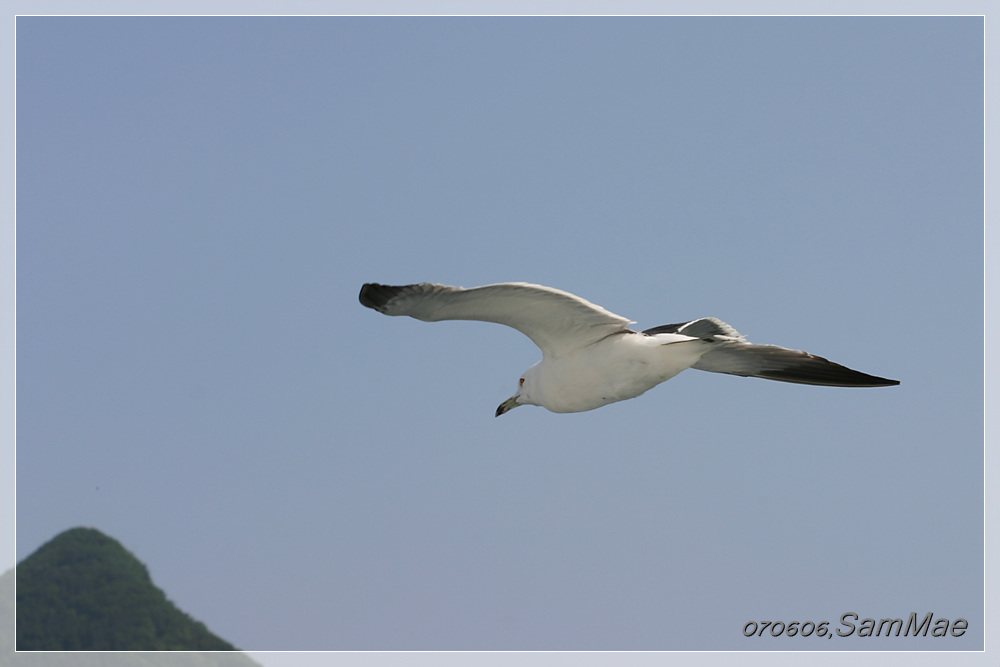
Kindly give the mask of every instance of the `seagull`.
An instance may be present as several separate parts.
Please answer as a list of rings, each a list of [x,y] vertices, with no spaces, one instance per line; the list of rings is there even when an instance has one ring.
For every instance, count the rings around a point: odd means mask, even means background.
[[[359,291],[360,304],[389,316],[409,316],[422,321],[473,320],[503,324],[522,332],[541,349],[542,359],[520,376],[516,393],[497,407],[496,418],[521,405],[541,406],[555,413],[583,412],[638,396],[689,368],[705,371],[811,385],[850,387],[898,386],[899,381],[865,374],[803,351],[771,345],[751,344],[731,326],[712,316],[638,331],[627,327],[634,322],[568,292],[546,286],[524,283],[504,283],[468,288],[429,283],[394,286],[366,282]]]

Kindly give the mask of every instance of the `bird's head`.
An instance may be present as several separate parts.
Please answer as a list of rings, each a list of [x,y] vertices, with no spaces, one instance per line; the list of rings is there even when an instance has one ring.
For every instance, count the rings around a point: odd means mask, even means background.
[[[538,405],[532,398],[532,393],[534,389],[534,367],[532,367],[521,376],[518,381],[518,388],[515,394],[500,404],[496,411],[495,416],[498,417],[518,406],[523,405]]]

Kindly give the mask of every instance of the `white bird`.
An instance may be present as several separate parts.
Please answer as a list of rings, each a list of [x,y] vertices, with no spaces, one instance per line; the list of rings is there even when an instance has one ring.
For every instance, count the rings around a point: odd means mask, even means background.
[[[519,377],[517,392],[498,406],[497,417],[520,405],[537,405],[557,413],[581,412],[636,397],[688,368],[795,383],[829,386],[862,387],[899,385],[898,381],[862,373],[805,352],[772,345],[751,344],[728,324],[711,317],[656,327],[638,333],[626,327],[633,322],[563,290],[525,283],[503,283],[467,289],[431,283],[396,286],[369,283],[362,286],[359,299],[363,305],[390,316],[406,315],[423,321],[476,320],[508,325],[529,337],[542,350],[542,359]]]

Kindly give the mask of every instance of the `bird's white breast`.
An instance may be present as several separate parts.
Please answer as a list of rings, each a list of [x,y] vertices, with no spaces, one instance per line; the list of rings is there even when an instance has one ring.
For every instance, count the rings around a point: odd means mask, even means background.
[[[533,400],[553,412],[577,412],[590,410],[611,403],[636,397],[694,364],[708,348],[708,344],[673,334],[650,336],[634,333],[610,336],[596,343],[555,358],[545,358],[533,368],[534,373]]]

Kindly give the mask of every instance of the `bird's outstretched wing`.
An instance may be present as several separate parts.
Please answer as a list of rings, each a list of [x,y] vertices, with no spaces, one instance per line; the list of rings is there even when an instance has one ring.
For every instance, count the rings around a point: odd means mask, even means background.
[[[497,323],[512,327],[530,338],[546,356],[556,356],[590,344],[611,334],[626,331],[631,321],[570,293],[553,288],[525,283],[503,283],[467,289],[431,283],[396,286],[367,283],[361,289],[359,300],[365,306],[391,316],[406,315],[424,321],[459,320],[476,320]]]
[[[860,372],[803,351],[790,349],[772,345],[761,345],[736,341],[718,343],[701,357],[692,367],[699,370],[803,384],[850,387],[881,386],[899,385],[899,381],[879,377]]]

